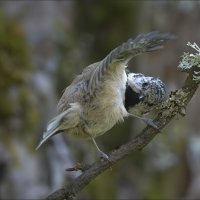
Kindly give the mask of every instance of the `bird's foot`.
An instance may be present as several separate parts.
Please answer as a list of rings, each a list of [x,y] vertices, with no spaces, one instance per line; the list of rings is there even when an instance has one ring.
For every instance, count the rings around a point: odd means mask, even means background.
[[[156,129],[159,129],[157,125],[153,122],[153,120],[148,118],[137,116],[133,114],[128,113],[131,115],[129,116],[131,116],[139,119],[143,121],[148,125]]]
[[[110,161],[109,156],[102,151],[101,151],[96,142],[94,138],[92,137],[91,136],[92,141],[96,148],[100,156],[100,158],[103,158],[105,160]]]
[[[100,150],[100,152],[98,149],[98,151],[100,158],[104,159],[105,160],[110,161],[109,156],[107,154]]]
[[[158,126],[154,123],[152,119],[147,118],[143,118],[143,121],[148,125],[156,129],[158,129]]]

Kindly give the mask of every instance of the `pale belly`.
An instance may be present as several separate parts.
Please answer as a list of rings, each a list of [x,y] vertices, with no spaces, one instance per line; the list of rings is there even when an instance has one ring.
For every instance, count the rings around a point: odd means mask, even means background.
[[[103,134],[113,127],[117,122],[123,121],[123,118],[127,116],[128,114],[124,106],[124,97],[126,85],[127,77],[123,66],[115,72],[115,77],[112,73],[108,74],[103,83],[95,92],[95,96],[88,104],[83,106],[83,112],[79,122],[77,126],[69,130],[68,132],[75,136],[87,138],[88,137],[95,137],[99,136]]]
[[[109,112],[108,110],[105,110],[105,112],[103,112],[97,109],[94,109],[95,114],[90,113],[87,118],[85,118],[82,120],[80,120],[79,124],[75,127],[67,131],[70,134],[74,136],[79,137],[86,138],[97,137],[105,133],[113,127],[117,122],[121,122],[126,115],[127,113],[123,105],[117,108],[116,106],[112,108],[114,109],[109,108]]]

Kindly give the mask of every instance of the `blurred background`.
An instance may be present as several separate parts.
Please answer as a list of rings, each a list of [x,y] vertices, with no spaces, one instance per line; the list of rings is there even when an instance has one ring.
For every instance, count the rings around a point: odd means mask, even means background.
[[[177,36],[176,40],[168,42],[163,50],[149,54],[142,55],[132,60],[129,66],[130,71],[143,73],[147,75],[159,77],[166,83],[168,93],[181,87],[185,78],[185,74],[178,71],[177,66],[184,51],[194,51],[185,45],[188,41],[195,42],[200,46],[200,1],[102,1],[98,4],[88,0],[86,1],[0,1],[0,8],[0,199],[34,199],[43,198],[64,185],[77,176],[79,172],[65,172],[66,168],[74,166],[78,162],[91,163],[98,159],[96,152],[91,141],[75,139],[61,135],[55,136],[36,152],[35,149],[49,120],[56,114],[56,104],[64,89],[84,67],[103,58],[114,48],[130,37],[134,37],[138,34],[156,30],[173,33]],[[190,199],[200,199],[200,133],[199,112],[200,92],[198,91],[187,108],[187,114],[185,118],[179,117],[171,122],[143,151],[133,154],[94,180],[81,192],[77,199]],[[96,139],[97,143],[105,152],[109,152],[132,139],[146,125],[136,119],[128,119],[122,124],[118,124],[106,134]]]

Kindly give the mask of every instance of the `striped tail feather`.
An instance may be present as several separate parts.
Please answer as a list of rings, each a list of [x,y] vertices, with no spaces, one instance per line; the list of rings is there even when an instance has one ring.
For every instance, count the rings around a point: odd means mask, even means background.
[[[68,112],[68,110],[67,110],[63,112],[54,118],[49,122],[47,126],[47,130],[43,133],[43,135],[42,139],[39,144],[36,148],[37,151],[41,146],[44,143],[51,137],[56,134],[60,132],[61,131],[60,128],[61,122],[63,118]]]
[[[63,131],[63,130],[67,130],[74,127],[78,124],[80,119],[80,115],[82,111],[82,109],[79,103],[71,103],[69,104],[70,108],[62,112],[50,121],[47,126],[47,130],[43,133],[43,135],[42,139],[36,149],[37,150],[39,149],[41,145],[47,141],[50,137]]]

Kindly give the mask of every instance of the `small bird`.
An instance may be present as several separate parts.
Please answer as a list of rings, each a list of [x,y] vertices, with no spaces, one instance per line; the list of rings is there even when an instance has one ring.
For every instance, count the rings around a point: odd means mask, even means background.
[[[174,39],[174,35],[167,33],[160,33],[156,31],[145,34],[140,34],[134,39],[130,39],[113,50],[102,60],[86,67],[81,74],[76,77],[71,84],[67,87],[58,103],[57,109],[59,114],[49,122],[47,126],[47,130],[43,133],[43,137],[36,150],[53,135],[63,132],[67,134],[79,137],[92,139],[92,140],[102,158],[108,159],[108,156],[104,152],[100,150],[95,141],[95,137],[102,135],[114,126],[118,122],[122,122],[124,118],[133,115],[129,113],[125,107],[126,104],[125,99],[125,95],[127,84],[134,90],[136,94],[140,93],[139,100],[141,101],[146,99],[151,100],[151,97],[147,95],[141,90],[139,82],[133,77],[137,75],[131,74],[127,75],[126,70],[128,62],[134,57],[145,52],[150,52],[163,48],[163,43],[168,40]],[[135,82],[130,80],[136,80]]]

